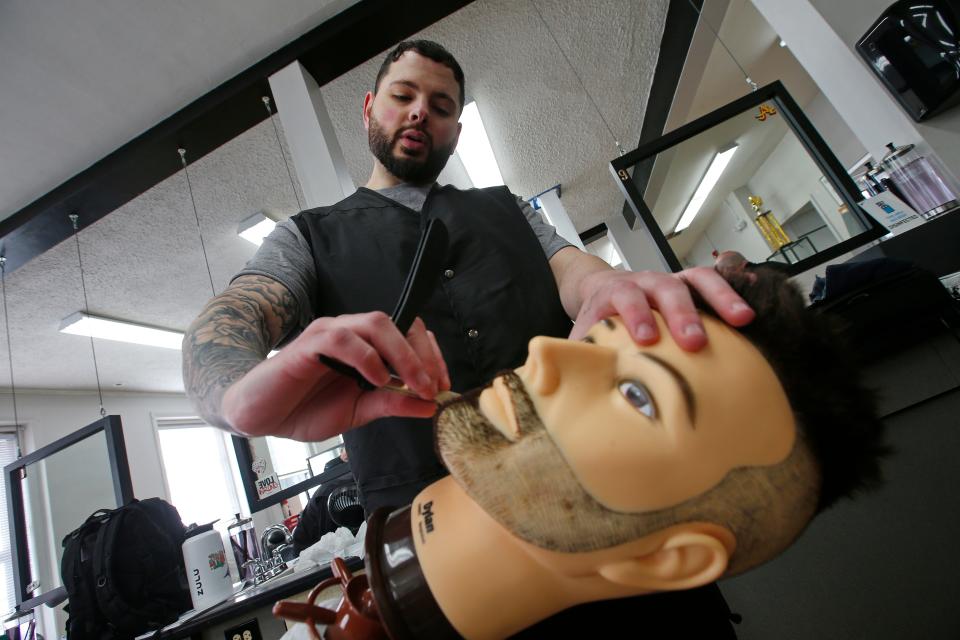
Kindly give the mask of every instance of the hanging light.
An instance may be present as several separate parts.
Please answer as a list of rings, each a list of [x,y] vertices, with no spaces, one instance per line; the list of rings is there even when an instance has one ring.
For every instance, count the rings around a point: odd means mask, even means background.
[[[83,312],[76,312],[61,321],[60,332],[70,334],[143,345],[161,347],[171,349],[180,349],[183,338],[183,333],[156,328],[129,322],[96,316]]]
[[[707,170],[680,218],[678,223],[673,232],[678,233],[686,228],[691,224],[732,158],[739,145],[734,144],[716,153]]]
[[[457,148],[457,152],[471,181],[476,188],[480,188],[503,185],[504,183],[475,101],[471,101],[464,108],[460,118],[462,129]]]
[[[265,237],[271,233],[276,226],[276,221],[261,211],[239,222],[238,231],[238,235],[257,246],[261,246]]]

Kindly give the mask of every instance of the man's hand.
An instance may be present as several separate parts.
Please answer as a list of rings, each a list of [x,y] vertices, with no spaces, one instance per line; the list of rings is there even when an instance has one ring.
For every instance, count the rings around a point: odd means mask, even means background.
[[[438,391],[450,389],[449,377],[434,336],[418,317],[405,337],[382,311],[318,319],[274,357],[259,364],[228,388],[223,398],[222,415],[233,428],[246,435],[277,435],[305,441],[325,439],[380,417],[390,416],[431,417],[437,408],[433,400]],[[421,397],[415,398],[386,390],[362,391],[354,380],[332,370],[319,361],[318,355],[329,356],[353,367],[377,387],[390,381],[389,364],[406,384]]]
[[[183,344],[183,380],[188,395],[208,423],[246,435],[276,435],[305,440],[322,440],[379,417],[392,416],[430,417],[436,409],[432,400],[438,391],[450,388],[449,376],[435,339],[418,318],[406,335],[402,335],[386,314],[379,312],[317,319],[272,359],[266,360],[267,352],[295,327],[299,311],[296,300],[284,285],[266,276],[240,276],[222,293],[211,300],[186,332]],[[374,385],[382,385],[390,378],[385,361],[420,398],[411,398],[388,390],[362,391],[354,380],[334,372],[319,361],[321,353],[354,367]]]
[[[576,325],[570,335],[571,339],[581,339],[595,323],[606,317],[620,315],[635,341],[641,344],[652,344],[660,338],[651,310],[656,308],[665,320],[676,343],[684,349],[694,352],[706,344],[706,336],[689,289],[695,289],[723,320],[734,326],[743,326],[753,319],[754,313],[719,273],[710,268],[699,267],[672,274],[648,271],[624,272],[613,270],[600,259],[569,246],[555,254],[550,263],[558,283],[565,309],[576,318]]]

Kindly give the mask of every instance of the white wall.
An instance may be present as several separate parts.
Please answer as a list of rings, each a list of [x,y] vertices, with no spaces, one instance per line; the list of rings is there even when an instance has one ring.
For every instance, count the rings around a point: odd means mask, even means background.
[[[824,217],[826,223],[838,237],[845,238],[850,237],[838,211],[838,206],[819,181],[822,175],[793,133],[787,133],[757,172],[747,183],[753,194],[760,196],[764,200],[763,210],[770,209],[775,217],[782,223],[809,201],[813,201]]]
[[[803,107],[804,112],[834,154],[845,168],[849,169],[867,153],[865,146],[860,141],[823,94],[819,93],[816,97]]]
[[[635,222],[636,230],[631,230],[620,212],[616,212],[605,221],[609,232],[624,260],[624,270],[637,271],[646,270],[664,272],[670,271],[662,259],[658,248],[640,219]]]
[[[900,107],[853,49],[855,42],[889,4],[889,0],[773,0],[752,0],[756,7],[779,35],[786,40],[792,52],[866,149],[876,158],[881,158],[886,151],[884,144],[892,141],[898,144],[916,143],[921,153],[928,156],[933,163],[945,167],[955,175],[960,169],[960,110],[954,110],[932,120],[930,124],[916,124]],[[956,178],[947,175],[947,180],[955,184]]]
[[[108,414],[120,414],[134,492],[137,498],[157,496],[167,498],[162,472],[160,455],[150,415],[171,416],[189,416],[197,414],[184,394],[104,393],[104,406]],[[29,453],[99,419],[99,402],[96,393],[17,392],[18,413],[21,423],[25,425],[23,453]],[[3,409],[8,415],[0,414],[0,419],[12,421],[13,417],[9,402],[4,402]]]
[[[874,83],[880,87],[894,108],[901,111],[922,140],[923,146],[928,146],[942,161],[940,168],[945,168],[954,176],[960,175],[960,108],[954,108],[923,123],[914,123],[906,114],[892,96],[879,82],[853,47],[886,8],[891,4],[893,0],[811,0],[812,5],[860,63],[862,69]],[[894,131],[888,132],[889,141],[901,144],[917,141],[908,137],[899,136]],[[869,111],[868,105],[863,105],[865,111]]]
[[[715,212],[712,216],[709,225],[701,237],[690,249],[682,261],[691,266],[711,266],[714,261],[712,253],[715,247],[718,252],[728,250],[736,250],[752,262],[764,262],[772,252],[753,221],[753,213],[746,204],[746,197],[751,195],[750,190],[743,186],[727,195],[720,205],[722,209]],[[737,232],[736,226],[739,219],[747,225]]]

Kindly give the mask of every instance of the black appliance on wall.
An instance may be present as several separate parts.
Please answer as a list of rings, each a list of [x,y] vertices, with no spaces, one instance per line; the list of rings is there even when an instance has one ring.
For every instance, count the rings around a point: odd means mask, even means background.
[[[912,118],[918,122],[934,116],[960,102],[960,0],[900,0],[890,6],[856,44],[856,49]]]

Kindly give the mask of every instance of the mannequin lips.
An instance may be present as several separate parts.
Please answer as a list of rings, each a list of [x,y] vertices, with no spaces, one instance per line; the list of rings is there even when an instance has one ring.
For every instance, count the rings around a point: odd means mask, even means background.
[[[513,395],[515,393],[523,393],[519,388],[515,391],[506,384],[503,376],[495,379],[492,384],[481,392],[478,399],[479,409],[495,428],[509,440],[514,441],[518,438],[521,430],[518,420]]]
[[[537,433],[545,433],[545,429],[521,380],[512,370],[498,376],[489,386],[466,394],[460,398],[443,404],[435,419],[435,437],[441,458],[446,462],[446,452],[455,456],[478,445],[491,449],[508,448]]]

